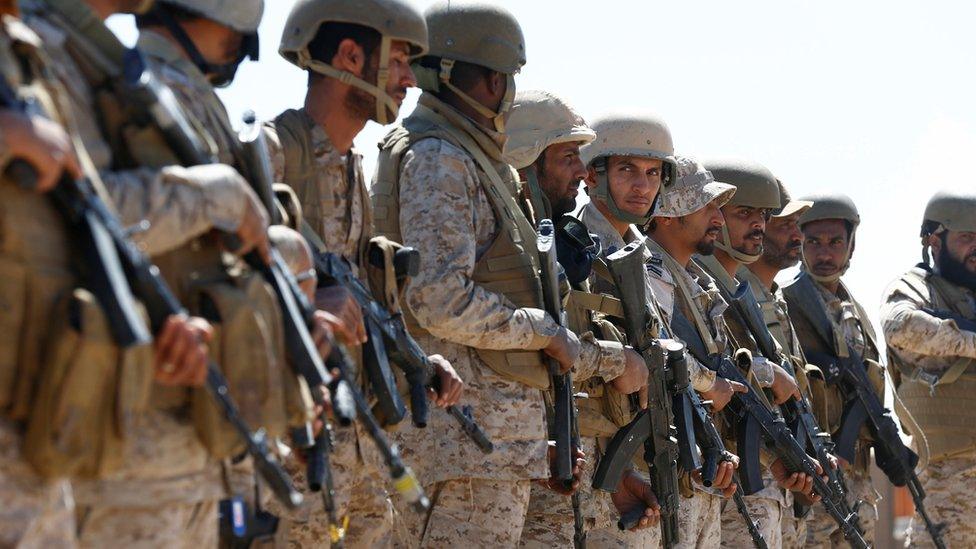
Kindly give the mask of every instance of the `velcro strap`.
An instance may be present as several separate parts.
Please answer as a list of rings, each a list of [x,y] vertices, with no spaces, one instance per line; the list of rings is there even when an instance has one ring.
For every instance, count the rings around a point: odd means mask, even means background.
[[[570,301],[587,310],[596,312],[622,319],[623,315],[622,303],[619,299],[605,294],[590,293],[577,290],[571,290],[569,296]]]

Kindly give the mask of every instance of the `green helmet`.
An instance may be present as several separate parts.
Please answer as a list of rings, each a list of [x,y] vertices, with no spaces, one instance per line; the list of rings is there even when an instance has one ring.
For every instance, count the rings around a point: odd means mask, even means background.
[[[157,4],[167,4],[177,6],[233,29],[244,34],[251,34],[256,33],[265,8],[264,0],[157,0]]]
[[[644,225],[651,219],[657,200],[656,196],[646,215],[638,216],[625,212],[617,206],[610,193],[606,159],[615,156],[635,156],[663,160],[662,188],[666,187],[676,177],[677,169],[675,162],[673,141],[668,126],[655,115],[612,115],[595,122],[592,127],[596,133],[596,139],[581,149],[581,154],[584,164],[596,170],[597,184],[592,195],[602,200],[614,215],[620,220],[639,225]]]
[[[423,16],[405,0],[298,0],[293,7],[286,22],[281,41],[279,52],[285,59],[299,67],[336,79],[365,91],[376,98],[375,122],[386,124],[396,118],[399,108],[394,100],[387,92],[389,59],[393,40],[403,41],[410,45],[411,56],[416,57],[426,52],[428,43],[427,27]],[[377,31],[382,36],[379,53],[379,71],[375,85],[347,72],[338,70],[325,61],[312,59],[307,47],[317,34],[321,26],[328,23],[346,23],[360,25]]]
[[[264,0],[158,0],[148,14],[147,18],[164,26],[179,44],[193,63],[203,74],[208,75],[212,84],[218,87],[229,85],[233,80],[240,64],[247,58],[257,61],[259,57],[259,38],[257,30],[264,12]],[[209,62],[202,54],[184,26],[180,24],[166,6],[178,8],[223,25],[244,35],[237,58],[227,63],[218,64]]]
[[[860,216],[856,206],[851,198],[842,194],[826,194],[803,197],[803,200],[812,201],[814,205],[802,215],[798,222],[801,229],[810,222],[831,219],[839,219],[850,223],[850,233],[848,241],[848,255],[846,264],[834,275],[824,277],[816,275],[810,270],[805,255],[803,259],[804,266],[812,278],[819,282],[827,283],[837,281],[846,273],[850,266],[850,260],[854,247],[856,231],[860,223]]]
[[[569,142],[591,143],[597,135],[575,110],[561,98],[545,91],[529,90],[517,94],[507,125],[507,140],[504,148],[505,160],[517,169],[521,169],[531,165],[538,159],[545,149],[552,145]]]
[[[441,85],[447,88],[480,114],[492,120],[496,131],[505,132],[505,114],[511,109],[516,91],[514,76],[526,62],[526,50],[523,32],[516,18],[504,8],[485,3],[454,1],[441,1],[427,9],[425,16],[430,35],[430,57],[439,59],[439,70],[435,77],[424,67],[415,68],[421,88],[430,91],[439,91]],[[455,62],[462,62],[484,67],[508,76],[506,93],[497,111],[493,111],[472,98],[454,85],[450,79]]]
[[[767,168],[757,163],[738,159],[717,159],[704,162],[704,166],[713,174],[715,181],[735,186],[737,190],[726,206],[746,206],[760,209],[779,210],[781,198],[776,178]],[[715,246],[739,262],[745,264],[750,264],[761,258],[763,252],[754,255],[746,254],[731,247],[730,234],[726,223],[722,228],[721,236],[716,240]]]
[[[933,232],[931,226],[936,223],[946,230],[970,232],[976,232],[976,194],[950,191],[938,191],[929,201],[925,209],[923,221],[922,237],[927,236]]]

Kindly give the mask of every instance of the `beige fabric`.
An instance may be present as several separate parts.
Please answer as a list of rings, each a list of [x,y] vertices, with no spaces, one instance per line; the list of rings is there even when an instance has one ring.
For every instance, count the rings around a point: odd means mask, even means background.
[[[925,502],[927,511],[935,523],[945,522],[946,528],[943,533],[943,538],[947,547],[972,547],[976,542],[976,525],[972,519],[976,514],[976,501],[972,496],[976,491],[976,465],[971,457],[951,458],[930,464],[920,477],[926,496]],[[906,547],[930,548],[934,545],[921,519],[914,515],[906,539]]]
[[[150,548],[163,547],[181,549],[195,549],[217,546],[218,530],[218,508],[216,500],[198,503],[132,506],[124,508],[80,507],[78,511],[78,546],[84,548],[99,549],[107,547]]]
[[[793,512],[779,500],[754,496],[745,497],[748,510],[754,522],[758,524],[759,529],[768,547],[773,548],[783,548],[783,537],[782,526],[783,514]],[[731,500],[725,500],[723,504],[721,519],[722,536],[721,541],[722,547],[737,548],[753,547],[752,539],[744,521]]]
[[[723,538],[721,515],[722,497],[695,489],[692,498],[682,498],[679,503],[678,513],[679,533],[679,540],[675,547],[677,549],[701,549],[718,547]]]
[[[878,517],[878,511],[877,504],[881,498],[880,494],[875,490],[869,473],[865,472],[847,471],[846,480],[849,491],[847,500],[853,510],[855,504],[860,503],[857,512],[860,525],[864,531],[863,537],[869,545],[873,545]],[[826,512],[821,505],[817,505],[812,508],[807,518],[807,535],[806,539],[807,547],[813,547],[825,549],[845,547],[849,546],[848,542],[844,539],[842,531],[837,524]],[[926,497],[926,506],[931,505]]]

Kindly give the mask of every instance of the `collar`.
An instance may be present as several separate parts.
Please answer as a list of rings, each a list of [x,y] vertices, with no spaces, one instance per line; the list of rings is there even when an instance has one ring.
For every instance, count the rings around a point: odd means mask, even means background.
[[[176,71],[186,83],[201,92],[213,92],[213,87],[199,68],[184,55],[180,47],[158,32],[148,30],[140,33],[136,47],[147,55],[159,60],[164,70]]]
[[[599,210],[591,200],[584,206],[580,219],[584,221],[589,231],[596,234],[600,237],[602,247],[605,252],[612,246],[618,250],[630,243],[643,238],[633,225],[630,226],[624,236],[622,237],[603,214]]]
[[[306,123],[311,129],[311,143],[313,150],[313,155],[317,163],[326,167],[346,165],[346,160],[340,155],[322,126],[316,122],[308,113],[305,107],[298,109],[298,113],[302,116]],[[353,147],[349,151],[349,157],[355,157],[359,155],[358,151]]]
[[[499,162],[504,162],[502,151],[507,140],[507,136],[481,126],[455,108],[442,101],[429,92],[423,92],[418,102],[418,110],[428,109],[447,119],[450,123],[469,134],[492,160]]]

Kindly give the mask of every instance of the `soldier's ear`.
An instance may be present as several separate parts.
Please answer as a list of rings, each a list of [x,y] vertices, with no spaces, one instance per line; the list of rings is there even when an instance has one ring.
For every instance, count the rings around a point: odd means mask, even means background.
[[[357,76],[362,76],[366,66],[366,58],[364,49],[354,40],[350,38],[341,40],[336,50],[336,53],[332,60],[332,65],[336,68],[340,70],[349,72]]]
[[[938,258],[943,244],[942,239],[940,234],[931,234],[926,237],[928,244],[931,249],[933,258]]]

